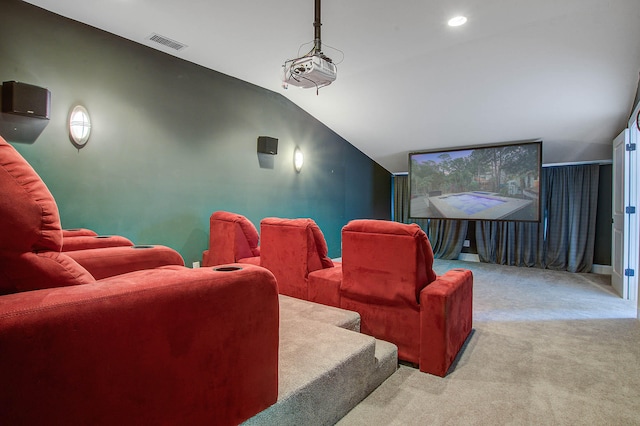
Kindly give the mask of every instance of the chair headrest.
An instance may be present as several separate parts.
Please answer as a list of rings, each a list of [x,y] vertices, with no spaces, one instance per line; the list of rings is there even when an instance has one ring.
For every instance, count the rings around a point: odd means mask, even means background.
[[[358,219],[351,221],[343,227],[343,232],[357,232],[373,234],[392,235],[411,237],[416,241],[416,246],[419,251],[419,255],[423,260],[424,273],[426,274],[426,283],[432,282],[436,279],[436,275],[432,268],[433,262],[433,251],[426,233],[422,230],[420,226],[414,223],[408,224],[393,221],[369,219]]]
[[[299,228],[304,229],[309,233],[323,268],[333,267],[334,265],[332,261],[328,256],[328,247],[323,233],[313,219],[307,218],[297,218],[293,219],[269,217],[271,218],[264,218],[261,222],[261,226],[282,226]]]
[[[406,224],[392,221],[369,219],[356,219],[358,220],[353,220],[343,227],[343,230],[357,232],[365,232],[383,234],[387,234],[413,236],[417,236],[423,231],[416,223]]]
[[[24,158],[13,147],[0,136],[0,215],[1,219],[0,224],[0,250],[13,252],[48,251],[60,251],[62,246],[62,233],[58,208],[52,195],[40,177]]]
[[[243,215],[224,211],[216,211],[210,216],[210,221],[215,221],[215,220],[235,223],[240,229],[245,238],[252,256],[259,256],[259,234],[257,229],[253,223]]]

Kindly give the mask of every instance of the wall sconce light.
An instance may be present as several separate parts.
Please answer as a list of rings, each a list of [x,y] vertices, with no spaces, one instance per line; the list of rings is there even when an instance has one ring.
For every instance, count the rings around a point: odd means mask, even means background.
[[[91,128],[90,118],[87,109],[80,105],[73,107],[69,116],[69,136],[72,143],[78,150],[84,147],[89,139]]]
[[[294,151],[294,167],[297,173],[300,173],[304,163],[304,157],[302,152],[299,147],[296,147]]]

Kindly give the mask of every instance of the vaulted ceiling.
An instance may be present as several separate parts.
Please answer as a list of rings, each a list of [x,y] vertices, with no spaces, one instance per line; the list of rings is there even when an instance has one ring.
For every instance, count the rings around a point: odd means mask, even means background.
[[[407,152],[537,138],[543,139],[543,162],[565,162],[610,159],[612,139],[626,126],[636,92],[640,67],[640,3],[636,0],[420,0],[324,0],[321,11],[324,52],[338,63],[338,80],[316,93],[316,89],[281,88],[281,72],[284,61],[299,56],[300,46],[313,40],[314,0],[181,0],[106,0],[91,2],[84,0],[28,0],[31,4],[279,93],[291,100],[393,173],[407,170]],[[188,46],[177,51],[149,40],[154,33]],[[465,15],[469,20],[463,27],[448,27],[447,20],[456,15]]]

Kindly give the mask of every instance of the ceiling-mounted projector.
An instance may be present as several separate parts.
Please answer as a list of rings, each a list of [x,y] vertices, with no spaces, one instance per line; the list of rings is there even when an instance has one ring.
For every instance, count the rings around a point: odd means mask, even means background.
[[[316,88],[316,93],[319,88],[329,85],[336,80],[337,72],[337,68],[331,59],[322,53],[321,28],[320,16],[321,12],[320,0],[315,0],[314,41],[314,46],[308,53],[295,59],[285,61],[283,68],[282,82],[285,89],[292,85],[303,88]]]
[[[314,55],[302,57],[294,60],[287,61],[283,67],[283,86],[291,85],[304,88],[320,88],[328,85],[336,79],[337,73],[337,69],[330,59],[320,54],[314,54]]]

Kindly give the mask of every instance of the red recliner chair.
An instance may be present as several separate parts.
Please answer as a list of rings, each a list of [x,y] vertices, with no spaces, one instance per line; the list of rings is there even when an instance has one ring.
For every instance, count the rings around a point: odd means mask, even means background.
[[[2,424],[208,424],[237,425],[276,402],[278,387],[279,304],[275,277],[265,269],[252,265],[233,265],[217,270],[213,268],[190,269],[176,265],[133,272],[98,280],[70,256],[60,251],[63,239],[58,210],[52,195],[37,174],[12,147],[0,137],[0,364],[0,403]],[[112,250],[116,254],[121,248],[105,248],[72,252],[77,253]]]
[[[310,275],[317,271],[327,269],[334,270],[334,264],[328,256],[328,248],[323,234],[315,222],[308,218],[293,219],[275,218],[265,218],[260,222],[261,248],[260,265],[268,269],[275,275],[280,293],[289,296],[305,300],[309,299],[308,288],[308,280]]]
[[[4,171],[0,182],[1,206],[3,213],[0,229],[1,240],[0,251],[5,250],[5,256],[19,257],[7,273],[11,275],[13,284],[30,290],[32,266],[29,261],[23,262],[27,257],[44,267],[49,263],[43,261],[47,256],[51,258],[59,257],[65,242],[95,238],[88,229],[62,232],[57,205],[47,187],[35,171],[13,147],[0,137],[0,165]],[[65,261],[72,259],[81,265],[83,269],[91,274],[94,280],[142,269],[147,269],[167,265],[184,265],[184,261],[178,252],[168,247],[158,245],[133,247],[125,237],[115,237],[104,241],[112,241],[116,246],[83,250],[66,251]],[[38,235],[42,236],[46,245],[34,245]],[[103,243],[97,238],[95,246],[100,247]],[[11,292],[20,291],[16,286]],[[78,248],[83,244],[76,244]],[[34,199],[37,194],[40,198]]]
[[[259,234],[252,222],[242,215],[224,211],[216,211],[210,217],[210,225],[209,248],[203,252],[203,266],[212,266],[230,263],[248,263],[258,265],[260,264]]]
[[[428,238],[418,225],[379,220],[353,220],[342,229],[342,277],[329,277],[320,273],[312,276],[309,285],[310,300],[358,312],[361,316],[361,332],[397,344],[399,359],[419,365],[421,371],[444,377],[470,333],[472,328],[473,277],[470,270],[454,269],[438,277],[432,269],[433,253]]]

